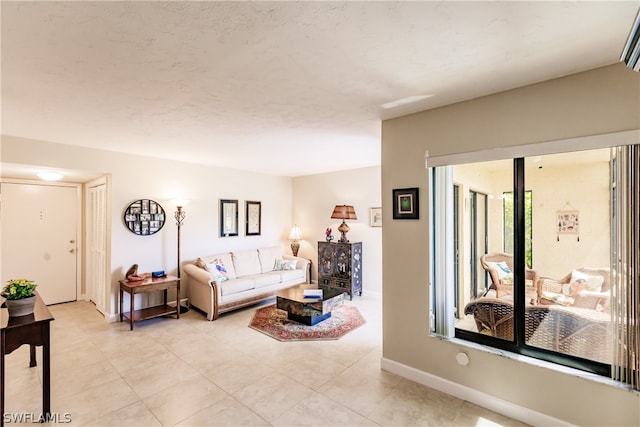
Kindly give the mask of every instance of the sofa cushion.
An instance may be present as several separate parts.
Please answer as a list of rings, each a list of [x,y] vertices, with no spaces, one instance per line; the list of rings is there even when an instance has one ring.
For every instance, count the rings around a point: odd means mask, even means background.
[[[506,262],[503,261],[499,262],[486,262],[487,265],[492,269],[496,271],[500,280],[508,279],[512,277],[512,272]]]
[[[279,272],[268,272],[261,274],[247,276],[243,278],[254,280],[256,289],[259,288],[273,285],[281,283],[281,277]]]
[[[234,266],[231,254],[230,252],[218,254],[201,257],[197,259],[196,264],[202,268],[207,269],[205,264],[209,264],[213,263],[216,259],[220,260],[225,267],[227,271],[227,277],[230,279],[235,279],[237,276]]]
[[[296,269],[297,265],[297,260],[290,260],[276,259],[273,268],[274,271],[292,270]]]
[[[259,256],[261,265],[261,273],[265,273],[274,270],[274,264],[277,259],[282,258],[281,253],[281,248],[277,246],[262,248],[258,249]]]
[[[250,290],[255,288],[255,282],[253,279],[245,278],[238,278],[224,281],[220,286],[221,295],[226,296],[245,291]]]
[[[257,250],[253,249],[254,250],[247,250],[232,252],[232,257],[235,270],[237,277],[241,278],[241,277],[253,275],[261,273],[261,267]]]
[[[302,282],[306,281],[306,274],[304,270],[300,269],[295,269],[293,270],[288,270],[278,271],[277,273],[281,276],[282,282],[292,281],[295,280],[299,280],[301,284]]]

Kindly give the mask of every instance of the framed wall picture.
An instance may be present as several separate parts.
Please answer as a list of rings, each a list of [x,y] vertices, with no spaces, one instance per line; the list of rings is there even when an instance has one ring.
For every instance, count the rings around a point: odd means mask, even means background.
[[[575,210],[566,210],[564,211],[557,211],[556,215],[557,225],[557,234],[579,234],[579,211]]]
[[[373,227],[381,227],[382,225],[382,208],[380,207],[376,207],[374,208],[370,208],[370,226]]]
[[[255,201],[245,201],[245,236],[253,236],[261,234],[261,202]]]
[[[393,199],[392,203],[393,209],[393,219],[419,219],[419,205],[418,201],[419,188],[406,188],[402,189],[393,189]]]
[[[125,210],[123,216],[124,223],[129,230],[135,234],[140,235],[152,235],[158,232],[164,226],[165,220],[165,213],[161,205],[154,200],[146,199],[141,199],[132,202]]]
[[[220,199],[219,213],[220,215],[220,237],[225,237],[238,236],[238,200]]]

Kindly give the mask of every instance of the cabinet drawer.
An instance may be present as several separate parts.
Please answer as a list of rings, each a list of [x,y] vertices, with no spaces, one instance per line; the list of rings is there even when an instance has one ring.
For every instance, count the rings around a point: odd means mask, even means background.
[[[318,282],[320,285],[331,286],[332,284],[332,279],[329,277],[319,277]]]
[[[338,280],[334,279],[331,284],[331,286],[338,288],[345,289],[350,289],[351,285],[351,282],[347,280]]]

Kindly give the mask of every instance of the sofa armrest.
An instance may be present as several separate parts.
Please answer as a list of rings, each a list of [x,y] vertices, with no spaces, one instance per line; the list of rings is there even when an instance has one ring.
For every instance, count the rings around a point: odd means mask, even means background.
[[[610,291],[601,292],[587,291],[583,290],[577,293],[573,307],[589,308],[594,310],[603,311],[609,311]]]
[[[540,292],[551,292],[559,294],[563,293],[562,292],[562,287],[563,283],[555,279],[546,277],[540,277],[538,281],[539,285]]]
[[[288,260],[297,260],[296,269],[299,269],[305,271],[305,277],[307,282],[310,283],[310,279],[312,278],[309,277],[310,271],[310,260],[305,258],[298,257],[289,255],[283,255],[283,259]]]
[[[209,272],[194,264],[186,264],[183,270],[189,278],[188,286],[189,304],[194,306],[205,312],[208,320],[216,320],[219,314],[220,289],[216,282],[214,277]]]
[[[194,264],[188,264],[183,267],[184,272],[190,276],[194,280],[202,283],[211,286],[212,283],[215,283],[215,277],[213,276],[207,271],[199,267]]]

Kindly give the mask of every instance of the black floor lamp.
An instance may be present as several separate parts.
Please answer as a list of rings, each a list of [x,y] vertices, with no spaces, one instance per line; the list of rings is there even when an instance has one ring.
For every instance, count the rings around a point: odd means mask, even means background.
[[[176,221],[177,231],[177,277],[180,278],[181,276],[181,229],[185,216],[185,212],[182,208],[190,201],[186,200],[174,200],[173,202],[176,206],[176,210],[174,214],[174,217]],[[188,311],[188,307],[179,306],[181,313]],[[177,301],[177,304],[180,304],[180,301]]]

